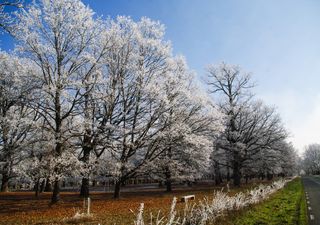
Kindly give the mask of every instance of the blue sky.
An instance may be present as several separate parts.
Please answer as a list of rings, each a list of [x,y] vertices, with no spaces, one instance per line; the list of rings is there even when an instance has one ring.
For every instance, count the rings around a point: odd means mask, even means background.
[[[190,67],[198,73],[199,77],[205,75],[205,68],[208,64],[222,61],[239,65],[248,72],[252,72],[254,81],[258,84],[255,90],[257,97],[262,99],[269,104],[277,107],[287,128],[291,134],[291,140],[301,153],[303,146],[315,142],[320,143],[320,62],[320,1],[312,0],[195,0],[83,0],[99,15],[110,16],[127,15],[137,20],[145,15],[166,25],[166,36],[173,44],[174,53],[185,55]],[[2,34],[0,48],[7,50],[12,47],[12,41]]]

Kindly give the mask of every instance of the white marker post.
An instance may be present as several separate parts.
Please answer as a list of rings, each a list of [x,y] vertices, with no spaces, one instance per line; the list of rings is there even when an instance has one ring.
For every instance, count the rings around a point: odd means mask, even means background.
[[[90,207],[91,201],[89,197],[87,199],[87,215],[90,215]]]
[[[90,215],[90,208],[91,204],[91,200],[88,196],[88,198],[84,198],[83,208],[84,212],[86,209],[86,214],[89,215]]]

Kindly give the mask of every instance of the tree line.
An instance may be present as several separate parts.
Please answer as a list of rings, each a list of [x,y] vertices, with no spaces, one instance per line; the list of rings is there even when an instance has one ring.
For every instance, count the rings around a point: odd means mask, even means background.
[[[301,164],[301,168],[306,174],[311,175],[320,175],[320,144],[318,144],[314,143],[307,146],[306,147],[303,156],[303,158],[300,163]]]
[[[185,57],[172,54],[171,42],[164,38],[165,30],[162,23],[145,18],[137,21],[125,16],[105,19],[94,15],[93,11],[79,0],[37,0],[22,8],[17,2],[19,9],[11,16],[4,10],[9,5],[0,5],[1,27],[12,36],[15,42],[14,52],[0,51],[0,153],[1,191],[7,191],[10,180],[20,178],[34,183],[37,193],[42,182],[52,185],[52,204],[60,200],[60,182],[67,177],[81,177],[81,196],[89,196],[90,178],[97,176],[111,177],[114,181],[114,197],[119,198],[122,184],[135,177],[147,176],[165,182],[167,191],[171,191],[173,181],[193,181],[201,178],[204,174],[213,173],[216,184],[222,183],[222,179],[233,180],[234,185],[240,186],[242,179],[248,180],[255,177],[268,178],[279,174],[286,176],[295,172],[297,157],[294,148],[287,140],[288,135],[275,108],[268,106],[254,97],[251,75],[242,70],[239,66],[223,63],[208,66],[205,84],[199,84],[193,71],[188,68]]]

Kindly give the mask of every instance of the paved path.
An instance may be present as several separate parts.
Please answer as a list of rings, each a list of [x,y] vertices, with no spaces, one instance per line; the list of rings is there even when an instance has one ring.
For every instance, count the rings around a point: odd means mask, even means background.
[[[320,225],[320,177],[313,177],[309,176],[311,177],[303,177],[302,180],[305,188],[307,203],[308,212],[309,222],[310,225]]]

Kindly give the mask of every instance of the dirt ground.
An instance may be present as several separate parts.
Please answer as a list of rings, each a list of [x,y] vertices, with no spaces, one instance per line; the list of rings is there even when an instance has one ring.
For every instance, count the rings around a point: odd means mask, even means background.
[[[160,210],[162,215],[169,212],[172,200],[174,196],[178,198],[177,210],[182,209],[185,203],[179,201],[183,195],[195,194],[196,198],[195,202],[200,201],[204,196],[210,197],[214,190],[221,190],[223,186],[199,185],[191,187],[181,187],[175,190],[171,193],[165,193],[163,189],[141,190],[137,190],[124,192],[119,200],[112,199],[112,193],[94,192],[91,193],[91,209],[92,217],[87,219],[77,220],[71,218],[78,212],[83,212],[83,200],[77,192],[61,192],[61,201],[56,205],[49,205],[51,193],[42,193],[37,199],[32,192],[20,192],[0,193],[0,224],[8,225],[25,224],[115,224],[119,225],[126,224],[132,224],[141,202],[145,203],[145,215],[149,216],[151,212],[155,215]],[[252,183],[238,188],[231,188],[231,194],[249,188],[256,185],[256,183]]]

